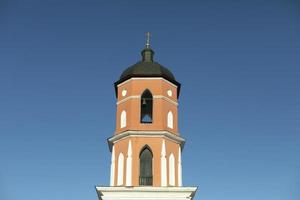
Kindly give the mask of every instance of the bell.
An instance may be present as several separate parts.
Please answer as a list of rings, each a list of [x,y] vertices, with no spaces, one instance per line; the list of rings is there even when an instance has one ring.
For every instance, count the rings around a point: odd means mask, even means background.
[[[145,105],[146,105],[146,99],[144,97],[143,100],[142,104]]]

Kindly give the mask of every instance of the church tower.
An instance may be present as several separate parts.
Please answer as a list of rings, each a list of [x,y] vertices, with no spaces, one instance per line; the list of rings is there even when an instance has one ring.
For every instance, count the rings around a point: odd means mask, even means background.
[[[180,92],[180,83],[176,81],[174,75],[166,68],[154,61],[154,51],[150,48],[149,39],[149,33],[147,33],[147,41],[146,46],[141,53],[142,59],[138,62],[124,71],[115,83],[115,91],[117,100],[116,105],[116,122],[115,133],[108,140],[109,148],[112,154],[111,158],[110,187],[96,187],[97,192],[100,200],[129,200],[133,199],[138,200],[146,199],[150,200],[163,199],[181,200],[192,199],[196,191],[197,187],[182,187],[182,175],[181,154],[185,141],[180,135],[178,129],[178,99]]]

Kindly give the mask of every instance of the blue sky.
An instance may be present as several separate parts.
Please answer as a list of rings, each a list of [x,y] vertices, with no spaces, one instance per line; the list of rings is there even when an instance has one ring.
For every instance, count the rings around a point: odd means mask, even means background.
[[[64,0],[1,0],[0,5],[0,199],[7,200],[66,200],[97,199],[94,185],[108,185],[110,154],[105,140],[114,133],[115,119],[115,100],[113,84],[125,68],[140,60],[140,53],[145,43],[145,32],[152,32],[151,44],[155,52],[155,60],[170,69],[182,85],[179,110],[179,126],[181,135],[187,140],[183,153],[183,181],[186,186],[200,186],[195,199],[212,200],[246,200],[250,199],[295,200],[300,199],[300,77],[300,2],[295,0],[248,1],[135,1]]]

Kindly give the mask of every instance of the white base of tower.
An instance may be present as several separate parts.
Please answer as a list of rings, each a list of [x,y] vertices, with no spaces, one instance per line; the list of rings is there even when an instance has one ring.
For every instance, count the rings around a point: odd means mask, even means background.
[[[96,187],[97,195],[98,193],[99,200],[192,200],[196,192],[197,188],[198,187],[152,187],[148,186],[150,187]]]

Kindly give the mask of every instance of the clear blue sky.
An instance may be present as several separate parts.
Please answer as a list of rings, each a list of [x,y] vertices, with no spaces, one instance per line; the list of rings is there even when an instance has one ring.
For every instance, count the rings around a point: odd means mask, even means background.
[[[113,84],[124,69],[138,61],[145,42],[145,32],[150,31],[153,35],[151,44],[156,53],[155,59],[171,70],[182,85],[179,113],[180,134],[187,140],[183,153],[183,181],[186,186],[199,186],[195,200],[300,200],[300,2],[296,0],[243,1],[154,1],[46,0],[0,0],[0,200],[83,200],[97,200],[94,185],[109,185],[110,153],[105,140],[114,133],[115,119],[115,98]]]

